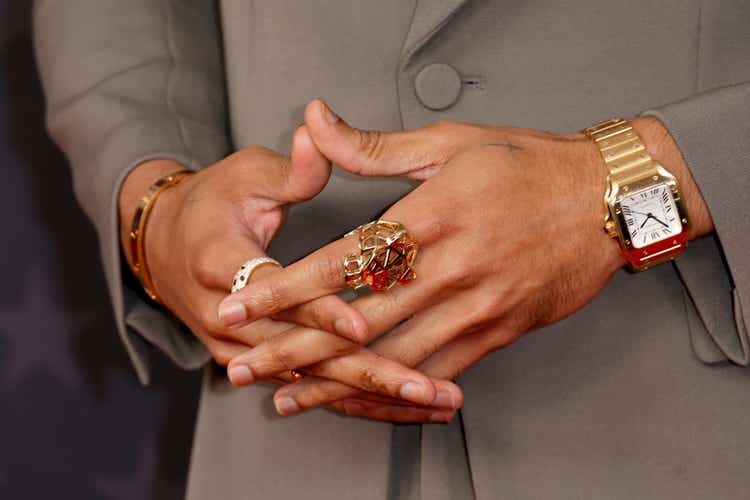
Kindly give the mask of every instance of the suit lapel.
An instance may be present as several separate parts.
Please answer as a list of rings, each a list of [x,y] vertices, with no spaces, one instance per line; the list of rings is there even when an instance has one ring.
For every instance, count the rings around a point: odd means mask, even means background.
[[[417,0],[412,23],[401,53],[401,66],[405,67],[416,52],[455,15],[458,11],[468,0]]]

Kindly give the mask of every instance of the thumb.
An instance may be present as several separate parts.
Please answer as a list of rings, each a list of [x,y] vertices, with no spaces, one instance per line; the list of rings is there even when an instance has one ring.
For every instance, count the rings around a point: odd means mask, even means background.
[[[305,109],[305,122],[310,135],[321,153],[343,169],[355,174],[365,176],[391,176],[404,175],[419,179],[425,179],[435,174],[449,157],[446,147],[450,141],[446,141],[445,129],[437,126],[402,132],[389,132],[365,130],[353,128],[340,118],[320,98],[310,102]]]
[[[291,159],[284,171],[285,176],[284,191],[285,201],[292,202],[304,201],[313,197],[320,193],[327,183],[331,172],[331,163],[326,157],[322,155],[311,138],[306,126],[302,125],[294,133],[291,151]]]

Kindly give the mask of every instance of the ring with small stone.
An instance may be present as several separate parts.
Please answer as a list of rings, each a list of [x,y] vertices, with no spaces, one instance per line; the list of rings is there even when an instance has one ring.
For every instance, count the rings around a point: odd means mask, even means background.
[[[235,274],[232,281],[231,293],[238,291],[245,287],[249,281],[253,272],[261,266],[266,265],[274,265],[278,267],[282,267],[279,262],[269,257],[260,257],[258,258],[254,258],[245,262]]]

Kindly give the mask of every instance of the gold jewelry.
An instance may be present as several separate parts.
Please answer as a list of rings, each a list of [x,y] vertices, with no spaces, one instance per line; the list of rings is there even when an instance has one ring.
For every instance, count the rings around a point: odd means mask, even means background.
[[[621,254],[627,259],[630,271],[641,271],[660,263],[673,259],[687,247],[687,227],[689,222],[677,180],[670,172],[652,158],[630,122],[619,118],[614,118],[585,129],[583,133],[595,142],[609,171],[607,188],[604,198],[607,214],[605,218],[604,230],[610,237],[619,241]]]
[[[345,278],[347,285],[356,289],[368,285],[372,290],[381,291],[389,289],[396,284],[405,285],[417,278],[412,266],[418,253],[418,244],[400,223],[381,220],[377,220],[358,227],[346,235],[359,235],[359,252],[348,255],[344,260]]]
[[[162,192],[175,185],[194,172],[187,169],[183,169],[164,176],[155,181],[143,197],[135,211],[129,236],[132,259],[132,271],[138,278],[146,294],[153,300],[161,304],[161,300],[154,288],[145,257],[145,228],[155,201]]]
[[[254,258],[245,262],[235,274],[232,281],[231,294],[245,287],[249,281],[252,275],[259,266],[271,264],[278,267],[282,267],[280,263],[269,257],[261,257],[257,258]]]
[[[301,371],[297,369],[292,369],[291,371],[290,369],[290,374],[292,383],[296,382],[304,378],[304,373]]]

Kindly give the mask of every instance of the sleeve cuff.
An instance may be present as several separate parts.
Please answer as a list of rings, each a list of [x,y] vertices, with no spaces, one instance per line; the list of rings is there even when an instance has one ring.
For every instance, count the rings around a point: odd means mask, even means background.
[[[694,308],[693,320],[689,322],[696,352],[703,361],[716,362],[725,359],[744,366],[750,364],[750,352],[746,325],[750,322],[750,256],[746,250],[750,244],[750,219],[746,215],[750,200],[750,85],[744,83],[713,90],[643,113],[658,118],[667,128],[678,145],[707,204],[714,222],[715,234],[692,242],[675,264],[689,296],[688,306]],[[699,338],[710,336],[711,343]]]
[[[184,369],[198,369],[211,359],[211,355],[202,343],[175,317],[145,299],[139,289],[129,286],[123,274],[131,272],[123,264],[119,230],[119,216],[117,202],[122,184],[128,173],[140,163],[153,159],[172,159],[193,170],[200,168],[184,155],[163,152],[143,156],[130,164],[117,178],[112,186],[106,192],[111,192],[110,206],[97,212],[108,216],[98,222],[101,256],[114,312],[116,328],[140,382],[144,385],[150,384],[151,365],[151,352],[155,346],[178,366]]]

